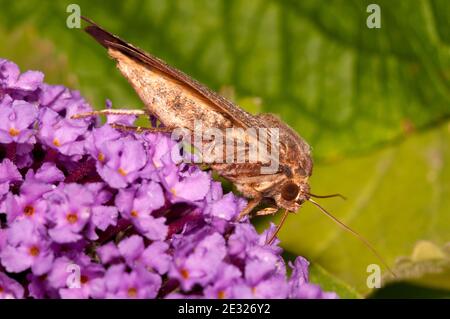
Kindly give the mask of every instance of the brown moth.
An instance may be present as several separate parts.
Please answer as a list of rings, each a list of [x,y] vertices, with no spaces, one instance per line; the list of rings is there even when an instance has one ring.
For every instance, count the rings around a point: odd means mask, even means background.
[[[241,218],[251,213],[263,201],[267,207],[256,212],[256,215],[275,214],[279,209],[284,210],[283,219],[267,243],[271,243],[290,212],[296,212],[305,201],[310,201],[329,217],[364,242],[373,253],[381,260],[383,260],[366,240],[327,212],[310,197],[323,197],[342,196],[338,194],[319,196],[311,194],[308,180],[312,173],[313,164],[310,146],[291,128],[277,117],[271,114],[252,115],[182,72],[170,66],[163,61],[124,41],[105,30],[87,18],[82,18],[90,24],[84,30],[108,50],[109,56],[115,60],[118,68],[135,90],[146,107],[146,111],[138,110],[105,110],[76,115],[77,118],[99,114],[134,114],[138,115],[149,114],[153,115],[165,125],[161,128],[147,128],[143,130],[169,132],[178,128],[194,131],[194,121],[200,120],[212,127],[223,129],[231,129],[233,139],[247,141],[242,149],[235,149],[231,157],[237,157],[237,153],[248,151],[248,146],[259,142],[256,136],[243,130],[253,128],[276,128],[280,135],[268,143],[269,147],[274,148],[274,142],[280,146],[277,158],[264,158],[258,162],[244,163],[229,161],[229,153],[225,161],[210,161],[210,167],[223,177],[231,181],[244,196],[250,199],[247,206],[240,214]],[[269,160],[277,160],[278,170],[270,174],[261,174],[261,167]],[[141,128],[122,127],[122,129],[139,129]]]

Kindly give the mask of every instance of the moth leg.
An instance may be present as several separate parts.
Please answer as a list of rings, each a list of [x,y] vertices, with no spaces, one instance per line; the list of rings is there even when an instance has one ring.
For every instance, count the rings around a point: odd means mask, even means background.
[[[286,219],[290,212],[288,210],[284,210],[284,212],[282,216],[281,220],[277,226],[275,230],[270,237],[266,242],[266,245],[272,245],[272,244],[280,230],[284,224],[286,220]]]
[[[95,111],[80,113],[76,114],[71,117],[73,119],[78,119],[99,115],[133,115],[137,116],[148,115],[148,111],[144,110],[130,109],[105,109],[101,110]]]
[[[258,196],[260,197],[256,197],[250,200],[247,205],[240,213],[237,219],[239,221],[244,217],[249,214],[250,214],[253,209],[257,206],[259,205],[262,200],[262,197]]]
[[[115,123],[112,123],[111,126],[112,127],[119,130],[132,132],[139,133],[147,132],[156,133],[165,133],[172,132],[174,128],[166,127],[146,127],[132,126]]]
[[[278,212],[279,208],[277,207],[268,207],[258,211],[255,215],[259,216],[272,215]]]

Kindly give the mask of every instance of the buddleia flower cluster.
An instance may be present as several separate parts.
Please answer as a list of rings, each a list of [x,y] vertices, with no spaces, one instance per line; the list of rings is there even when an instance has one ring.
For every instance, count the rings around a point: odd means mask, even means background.
[[[308,261],[300,256],[286,266],[278,240],[268,245],[267,240],[274,230],[274,225],[260,235],[248,220],[237,222],[237,216],[246,204],[246,200],[231,193],[224,193],[221,183],[213,179],[211,173],[183,160],[184,153],[167,134],[136,133],[114,129],[110,123],[133,124],[135,117],[110,116],[104,125],[97,117],[73,119],[73,115],[91,111],[91,107],[79,93],[63,86],[44,84],[42,72],[32,71],[21,73],[17,64],[0,58],[0,298],[335,298],[337,294],[325,292],[308,280]],[[291,276],[286,275],[290,266]]]

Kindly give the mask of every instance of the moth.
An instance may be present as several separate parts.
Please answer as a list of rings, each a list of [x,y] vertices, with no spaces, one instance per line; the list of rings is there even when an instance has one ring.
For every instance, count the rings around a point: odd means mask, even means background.
[[[280,146],[277,156],[278,170],[269,174],[262,174],[261,170],[264,161],[250,162],[211,161],[210,165],[219,175],[231,181],[242,194],[249,199],[247,206],[240,214],[239,219],[247,216],[262,203],[267,207],[256,211],[256,215],[274,214],[280,210],[284,211],[281,221],[268,241],[269,245],[273,241],[289,213],[295,213],[305,201],[309,201],[345,229],[360,239],[379,259],[383,261],[377,252],[364,238],[334,217],[310,197],[320,198],[342,196],[338,194],[322,196],[315,195],[310,192],[309,179],[312,174],[313,164],[310,146],[299,134],[276,116],[271,114],[252,115],[235,104],[158,58],[126,42],[107,31],[89,19],[82,17],[88,24],[84,30],[107,49],[109,56],[116,61],[118,69],[129,82],[145,105],[146,110],[105,110],[79,114],[74,117],[78,118],[101,114],[114,114],[153,115],[163,123],[164,127],[154,127],[145,129],[154,132],[169,132],[180,127],[194,132],[194,122],[199,119],[211,127],[233,131],[232,138],[246,141],[244,148],[234,150],[233,156],[240,152],[248,151],[248,146],[258,142],[256,137],[244,130],[254,128],[277,128],[278,138],[275,142]],[[140,130],[140,128],[122,127],[122,129]],[[270,148],[275,146],[272,140],[268,143]]]

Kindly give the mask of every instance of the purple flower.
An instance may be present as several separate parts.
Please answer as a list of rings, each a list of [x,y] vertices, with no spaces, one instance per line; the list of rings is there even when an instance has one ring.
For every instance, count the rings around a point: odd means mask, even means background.
[[[66,101],[71,98],[70,90],[61,85],[49,85],[43,82],[40,87],[41,89],[41,93],[39,96],[39,103],[41,107],[49,108],[57,112],[63,111],[66,107],[66,103],[61,103],[61,101]]]
[[[139,175],[139,170],[143,168],[147,161],[144,148],[140,142],[128,137],[125,137],[119,140],[110,141],[101,145],[99,151],[99,153],[103,155],[99,161],[98,160],[97,170],[99,174],[111,187],[118,188],[123,188],[136,180]]]
[[[103,284],[104,298],[117,299],[142,299],[155,298],[161,285],[161,277],[140,267],[130,272],[126,272],[124,265],[120,264],[109,267],[103,279],[98,281],[97,284],[101,288]]]
[[[64,181],[65,177],[63,172],[59,169],[56,167],[55,163],[48,162],[44,163],[43,163],[41,167],[37,170],[35,175],[33,176],[36,181],[43,183],[51,184]]]
[[[116,207],[108,206],[96,206],[92,208],[92,224],[97,228],[104,231],[105,230],[110,226],[113,226],[117,224],[118,212]]]
[[[234,232],[230,236],[228,240],[229,254],[238,258],[242,259],[246,258],[248,253],[254,245],[258,242],[259,236],[255,229],[251,224],[246,223],[244,224],[239,224],[235,225]]]
[[[5,273],[1,272],[0,273],[0,299],[19,299],[23,298],[24,294],[24,288],[16,281],[8,277]]]
[[[6,211],[9,223],[19,219],[27,219],[32,220],[36,223],[42,225],[46,223],[47,202],[41,198],[41,194],[42,190],[36,189],[26,195],[16,195],[8,194],[6,201]],[[36,182],[35,186],[40,186]]]
[[[171,257],[166,252],[169,247],[168,243],[160,242],[154,242],[146,248],[145,246],[143,238],[137,235],[134,235],[121,241],[118,246],[118,250],[120,254],[125,260],[128,265],[133,268],[138,267],[143,267],[150,271],[154,271],[162,275],[168,271],[170,265]],[[116,257],[115,251],[110,248],[106,253],[109,253],[110,259]]]
[[[208,205],[204,213],[205,215],[209,215],[229,221],[234,220],[239,214],[245,206],[245,201],[237,200],[235,196],[230,192],[218,200],[213,202]]]
[[[45,198],[49,204],[48,214],[48,222],[52,225],[48,232],[51,238],[58,243],[67,243],[74,242],[82,238],[82,231],[90,219],[92,212],[92,206],[94,203],[94,195],[86,188],[78,184],[63,184],[51,192],[46,194]]]
[[[56,112],[66,119],[70,119],[72,115],[74,115],[78,113],[91,111],[91,107],[89,105],[81,95],[78,91],[72,91],[65,87],[60,85],[49,85],[44,83],[40,86],[41,90],[39,96],[39,100],[41,107],[50,109]],[[76,122],[79,123],[73,122],[74,124],[81,125],[92,122],[92,119],[84,119]]]
[[[51,287],[58,290],[58,291],[62,299],[86,299],[90,297],[96,297],[98,293],[97,288],[97,279],[104,277],[105,270],[101,265],[91,262],[89,257],[85,255],[81,255],[74,260],[68,258],[64,256],[56,259],[48,277],[48,281]]]
[[[8,229],[1,229],[0,227],[0,252],[6,247],[7,241],[7,237]]]
[[[32,152],[34,148],[34,145],[25,143],[23,144],[18,144],[10,143],[12,144],[7,144],[7,149],[15,149],[15,163],[18,169],[21,169],[30,167],[33,163]]]
[[[44,299],[48,298],[55,299],[59,299],[60,297],[58,291],[50,286],[48,282],[48,278],[47,274],[39,276],[29,273],[26,278],[27,278],[28,286],[27,285],[29,296],[35,299]]]
[[[28,71],[24,73],[20,74],[20,71],[17,65],[11,62],[4,59],[0,59],[0,87],[7,92],[11,90],[12,91],[35,91],[42,83],[44,77],[43,73],[36,71]]]
[[[24,218],[32,220],[36,223],[43,225],[46,221],[46,214],[48,206],[46,201],[41,196],[53,189],[52,185],[47,182],[51,181],[55,181],[61,178],[62,173],[55,167],[49,164],[45,164],[34,174],[32,170],[29,170],[22,185],[21,186],[19,195],[8,194],[6,201],[6,212],[9,222],[11,223],[17,219],[24,219]]]
[[[282,299],[287,298],[288,294],[288,286],[286,280],[283,276],[278,275],[269,278],[258,283],[253,285],[249,285],[248,283],[235,285],[232,290],[232,297],[241,299]]]
[[[81,125],[75,125],[76,121],[63,118],[57,113],[49,108],[41,109],[39,117],[39,123],[40,127],[39,134],[40,139],[45,145],[55,149],[65,155],[79,155],[84,153],[84,146],[82,137],[87,132],[87,126]]]
[[[196,167],[188,167],[184,166],[185,170],[176,171],[172,171],[171,174],[167,175],[164,180],[164,185],[166,189],[170,191],[174,202],[187,200],[190,201],[198,201],[204,199],[210,189],[211,181],[211,176],[206,172],[202,171]]]
[[[289,282],[289,298],[306,299],[334,299],[338,298],[337,294],[333,292],[323,292],[319,286],[314,284],[309,283],[309,277],[308,272],[309,262],[303,257],[300,256],[295,259],[294,263],[290,262],[289,261],[289,265],[292,269],[292,273]]]
[[[265,247],[255,246],[247,253],[247,260],[245,268],[245,277],[249,284],[254,285],[275,274],[280,274],[284,275],[285,269],[283,260],[280,256],[273,253],[269,248]]]
[[[300,257],[290,264],[292,275],[288,277],[278,238],[271,245],[265,244],[276,228],[273,224],[260,235],[248,219],[237,223],[236,218],[246,205],[246,200],[231,193],[224,194],[221,183],[213,180],[210,172],[182,161],[196,156],[184,150],[166,134],[124,132],[109,125],[114,122],[132,126],[135,116],[109,116],[106,124],[101,125],[98,116],[73,120],[72,115],[93,110],[80,93],[61,86],[42,83],[43,73],[32,71],[22,73],[14,63],[0,58],[0,167],[0,297],[5,298],[286,298],[335,298],[336,294],[323,292],[319,286],[309,282],[307,261]],[[19,283],[11,278],[21,278]]]
[[[97,165],[97,169],[103,165],[106,159],[105,154],[101,151],[106,148],[106,144],[112,141],[118,140],[121,136],[120,132],[114,129],[108,125],[101,126],[103,127],[93,129],[90,135],[86,139],[85,148],[90,155],[98,161]]]
[[[185,239],[186,242],[181,244],[176,251],[174,255],[174,262],[171,266],[169,273],[170,276],[179,280],[183,289],[188,291],[196,284],[204,285],[209,283],[215,276],[219,268],[219,266],[226,255],[226,244],[224,238],[218,233],[214,233],[206,236],[204,238],[195,243],[195,247],[192,247],[192,243]],[[196,234],[190,236],[190,239],[195,240]]]
[[[308,283],[309,279],[308,271],[309,263],[306,259],[300,256],[295,259],[294,263],[290,262],[289,261],[289,265],[292,270],[292,272],[290,280],[290,288],[291,294],[295,294],[296,292],[300,290],[301,286],[307,283]]]
[[[22,180],[22,176],[15,165],[8,159],[4,159],[0,164],[0,201],[3,196],[9,192],[9,188],[11,183],[13,182],[17,182]]]
[[[233,288],[232,293],[233,298],[276,298],[278,299],[288,297],[288,284],[286,278],[285,264],[281,256],[277,254],[269,247],[263,247],[255,245],[252,249],[248,251],[244,274],[245,280]]]
[[[7,243],[0,253],[0,257],[1,263],[8,272],[13,272],[15,273],[24,271],[30,268],[35,275],[43,275],[51,269],[53,260],[53,253],[50,247],[50,243],[40,227],[28,220],[22,220],[11,224],[8,230]]]
[[[164,240],[167,235],[168,228],[165,224],[165,217],[155,218],[151,213],[160,208],[164,205],[165,199],[161,186],[159,184],[152,182],[142,184],[138,187],[133,187],[126,189],[120,190],[116,198],[115,204],[123,217],[131,221],[140,232],[149,239],[156,240]]]
[[[242,274],[240,270],[236,266],[225,263],[222,263],[220,266],[216,276],[210,285],[205,288],[205,297],[213,299],[229,299],[235,297],[234,293],[233,288],[234,287],[242,282]]]
[[[162,172],[170,172],[176,168],[176,164],[181,160],[181,156],[179,156],[179,152],[175,153],[175,155],[173,151],[176,144],[173,140],[167,138],[167,136],[163,134],[147,134],[143,135],[143,139],[151,145],[153,146],[150,150],[148,155],[155,168],[159,169]]]
[[[124,258],[127,264],[131,267],[141,263],[141,256],[145,248],[144,242],[143,238],[137,235],[134,235],[121,241],[118,246],[118,249],[120,253]]]
[[[99,247],[96,251],[99,257],[101,262],[106,265],[115,260],[122,256],[121,255],[118,248],[117,247],[113,242],[111,242]]]
[[[36,120],[38,111],[36,106],[25,101],[15,100],[13,101],[10,96],[6,95],[0,103],[0,118],[3,119],[0,123],[0,143],[10,143],[14,142],[19,143],[35,143],[35,138],[34,136],[35,132],[32,127]]]
[[[109,124],[119,124],[129,126],[133,126],[135,121],[136,121],[137,117],[136,115],[107,115],[107,119],[106,123]],[[112,103],[108,98],[105,103],[106,109],[111,109],[112,107]]]
[[[147,269],[150,269],[162,275],[168,272],[172,258],[168,253],[169,246],[166,242],[156,241],[151,244],[146,248],[142,254],[142,259],[143,263]]]

